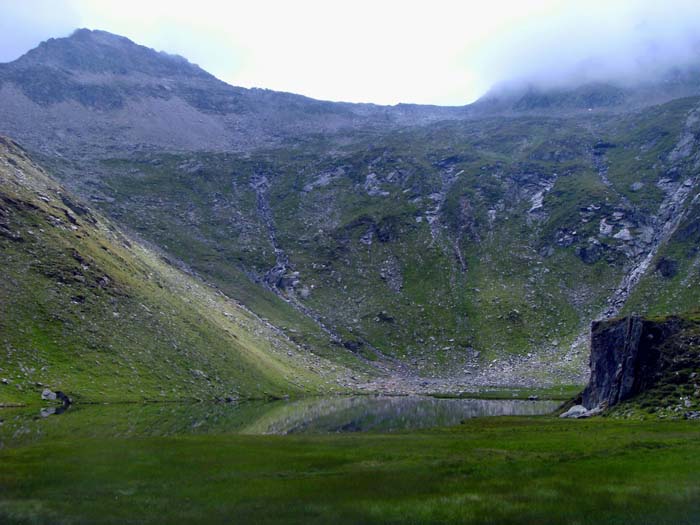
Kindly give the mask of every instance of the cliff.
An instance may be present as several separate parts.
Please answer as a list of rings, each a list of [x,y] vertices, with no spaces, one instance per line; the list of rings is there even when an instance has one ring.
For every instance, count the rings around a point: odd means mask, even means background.
[[[599,407],[612,407],[622,402],[643,397],[657,405],[667,407],[682,401],[680,408],[691,408],[696,405],[699,392],[693,381],[700,372],[700,320],[696,316],[647,319],[636,316],[593,323],[591,334],[591,354],[590,358],[591,376],[589,384],[582,394],[582,404],[589,410]]]

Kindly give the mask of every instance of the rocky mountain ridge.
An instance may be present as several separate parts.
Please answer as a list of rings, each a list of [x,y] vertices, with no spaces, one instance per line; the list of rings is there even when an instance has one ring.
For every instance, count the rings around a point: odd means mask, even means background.
[[[19,140],[37,145],[40,150],[51,155],[58,153],[75,156],[87,148],[91,155],[113,151],[128,151],[140,148],[174,150],[243,151],[282,143],[289,138],[370,126],[384,128],[406,123],[427,122],[459,113],[461,109],[408,105],[385,107],[373,105],[323,102],[298,95],[261,89],[247,89],[228,85],[181,57],[153,50],[136,44],[127,38],[101,31],[78,29],[70,37],[48,40],[15,61],[0,65],[0,113],[4,117],[0,132],[10,133]]]

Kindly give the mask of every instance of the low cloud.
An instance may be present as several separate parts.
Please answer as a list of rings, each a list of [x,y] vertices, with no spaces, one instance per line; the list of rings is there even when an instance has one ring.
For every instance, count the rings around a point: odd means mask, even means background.
[[[676,0],[667,2],[633,1],[608,1],[570,2],[551,11],[546,17],[529,19],[510,29],[508,33],[489,39],[482,48],[466,59],[490,84],[528,83],[544,87],[558,87],[586,82],[607,81],[623,84],[647,80],[675,66],[700,65],[700,5],[695,1]]]
[[[401,102],[444,104],[466,104],[497,84],[525,82],[547,87],[591,81],[629,82],[647,78],[672,65],[700,64],[700,4],[695,0],[648,1],[644,0],[543,0],[433,1],[423,3],[359,0],[345,3],[314,0],[251,2],[204,0],[194,3],[165,0],[22,0],[0,0],[0,61],[11,61],[49,37],[67,36],[76,27],[102,29],[127,36],[138,43],[184,56],[231,84],[294,92],[321,99],[390,104]]]

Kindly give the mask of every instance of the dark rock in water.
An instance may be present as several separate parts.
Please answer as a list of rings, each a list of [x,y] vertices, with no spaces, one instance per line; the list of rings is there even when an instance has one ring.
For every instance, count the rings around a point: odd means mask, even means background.
[[[40,417],[45,418],[55,414],[57,408],[53,407],[45,407],[40,410]]]
[[[591,371],[590,382],[582,394],[583,405],[588,409],[605,406],[611,407],[652,387],[671,364],[669,360],[662,357],[662,347],[669,339],[683,329],[684,321],[679,318],[671,317],[663,321],[646,320],[636,316],[619,319],[592,323],[590,363]]]
[[[57,406],[45,407],[41,409],[39,414],[41,418],[45,418],[54,415],[60,415],[66,412],[69,408],[71,404],[63,404],[65,405]]]
[[[672,278],[677,274],[678,270],[678,262],[672,259],[662,257],[658,262],[656,266],[656,270],[665,278]]]

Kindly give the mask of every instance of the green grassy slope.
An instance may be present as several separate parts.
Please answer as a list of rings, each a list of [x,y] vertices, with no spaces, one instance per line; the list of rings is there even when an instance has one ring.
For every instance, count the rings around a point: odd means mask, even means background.
[[[267,230],[256,210],[256,195],[249,183],[257,168],[256,163],[223,155],[207,155],[203,158],[173,155],[158,155],[154,158],[140,159],[134,163],[118,160],[107,161],[105,165],[110,171],[120,173],[125,169],[130,175],[107,178],[109,192],[116,201],[106,207],[115,219],[129,226],[140,235],[152,241],[212,281],[229,296],[235,297],[252,310],[286,332],[287,337],[320,355],[352,367],[370,371],[363,361],[337,345],[319,326],[259,283],[266,270],[275,265],[274,251],[270,243]]]
[[[384,355],[398,358],[423,376],[470,375],[491,368],[495,378],[503,367],[520,367],[515,376],[570,383],[583,380],[587,361],[586,345],[571,346],[605,308],[609,298],[633,264],[649,250],[655,217],[668,195],[665,188],[694,173],[691,161],[674,159],[672,153],[682,140],[688,116],[699,100],[691,97],[627,114],[497,118],[439,123],[390,132],[359,131],[289,142],[283,148],[238,154],[195,152],[172,154],[137,152],[93,164],[95,177],[88,181],[62,166],[64,180],[95,200],[104,212],[185,262],[225,292],[286,331],[288,336],[323,356],[354,367]],[[679,271],[658,286],[653,267],[630,302],[630,308],[662,313],[679,301],[686,311],[698,294],[692,213],[679,229],[685,247],[663,246],[658,259],[669,249]],[[277,261],[271,232],[290,262],[278,295],[261,285]],[[340,336],[336,340],[292,305],[297,301]]]
[[[36,401],[43,386],[62,391],[81,401],[167,400],[188,398],[243,397],[338,390],[338,381],[349,381],[347,370],[316,356],[289,340],[286,336],[221,293],[166,263],[160,255],[128,239],[109,223],[83,206],[56,184],[13,143],[3,138],[0,144],[0,255],[3,277],[0,283],[0,379],[0,403]]]
[[[249,286],[227,276],[244,272],[259,279],[274,264],[273,251],[258,213],[251,181],[260,172],[271,180],[268,197],[279,242],[289,255],[293,269],[300,272],[302,285],[289,293],[325,318],[348,341],[372,347],[409,362],[429,373],[462,372],[469,363],[514,354],[522,355],[543,347],[565,347],[585,315],[597,308],[606,289],[601,283],[618,276],[619,268],[587,267],[571,250],[559,251],[547,261],[540,253],[543,244],[552,244],[557,227],[529,221],[530,200],[516,188],[525,184],[533,192],[540,178],[562,173],[550,198],[558,213],[552,220],[560,224],[590,202],[589,186],[603,199],[609,196],[597,184],[587,160],[529,161],[533,150],[569,147],[581,158],[586,150],[575,142],[593,142],[584,131],[574,130],[574,137],[556,133],[562,122],[539,119],[504,126],[503,122],[488,122],[490,127],[450,124],[384,137],[372,137],[372,145],[361,138],[334,157],[325,156],[322,145],[305,144],[302,153],[280,150],[243,158],[232,155],[195,154],[139,157],[104,163],[111,175],[102,180],[105,192],[115,200],[103,205],[109,213],[212,278],[221,288]],[[454,177],[438,215],[440,226],[434,236],[425,213],[432,205],[431,196],[442,190],[444,169],[440,164],[447,157]],[[236,291],[235,296],[279,325],[278,314],[253,294]],[[364,189],[369,171],[376,173],[381,194]],[[300,333],[307,333],[299,318],[287,321]],[[455,245],[462,252],[466,268],[462,268],[455,255]],[[586,285],[595,292],[582,297],[577,291]],[[523,153],[518,150],[526,136],[531,145]],[[489,219],[489,210],[500,210],[494,222]],[[362,240],[371,229],[371,245]],[[543,268],[551,261],[555,271]]]

